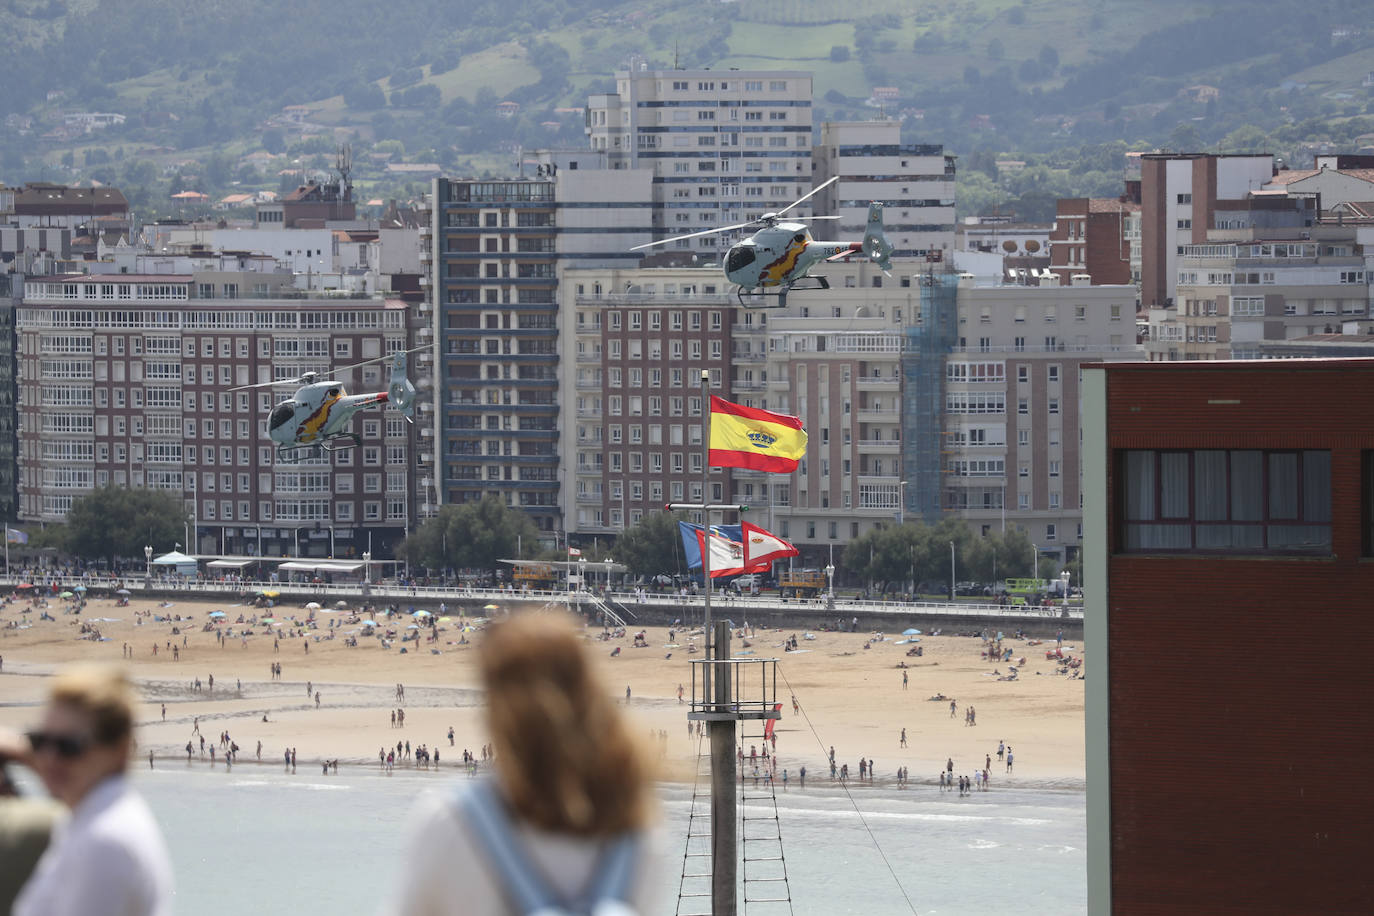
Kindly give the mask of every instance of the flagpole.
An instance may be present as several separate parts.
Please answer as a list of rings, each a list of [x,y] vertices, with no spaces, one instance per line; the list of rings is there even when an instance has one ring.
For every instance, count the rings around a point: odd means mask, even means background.
[[[704,598],[704,622],[705,656],[708,660],[714,658],[712,646],[711,582],[710,571],[711,522],[709,509],[703,509],[703,516],[705,535],[702,556],[703,583],[705,587]],[[709,370],[702,369],[700,375],[702,398],[703,436],[702,448],[703,460],[703,485],[702,506],[711,505],[709,487],[710,442],[711,409],[709,389],[710,377]],[[707,695],[710,695],[709,681],[707,687]],[[710,670],[711,666],[707,664],[706,669]]]

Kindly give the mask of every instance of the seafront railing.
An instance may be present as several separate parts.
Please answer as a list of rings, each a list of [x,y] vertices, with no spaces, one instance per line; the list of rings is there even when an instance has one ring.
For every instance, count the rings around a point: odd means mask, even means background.
[[[679,608],[704,605],[704,596],[613,590],[607,593],[566,590],[523,590],[465,587],[449,585],[414,586],[391,583],[326,583],[243,580],[209,580],[135,576],[125,577],[54,575],[30,579],[19,576],[0,576],[0,590],[27,583],[50,593],[55,584],[59,593],[82,587],[98,595],[126,589],[134,596],[145,594],[162,596],[177,593],[248,597],[263,591],[277,591],[279,604],[297,599],[301,602],[364,598],[374,603],[459,602],[463,608],[474,602],[500,605],[504,602],[532,602],[579,605],[598,600],[612,601],[633,613],[638,607]],[[1083,607],[1075,605],[1008,605],[966,602],[886,601],[841,596],[785,599],[773,596],[738,596],[722,589],[713,593],[713,605],[721,617],[744,620],[750,611],[803,612],[825,618],[833,615],[843,623],[857,615],[902,617],[920,614],[977,618],[1016,618],[1033,617],[1083,619]]]

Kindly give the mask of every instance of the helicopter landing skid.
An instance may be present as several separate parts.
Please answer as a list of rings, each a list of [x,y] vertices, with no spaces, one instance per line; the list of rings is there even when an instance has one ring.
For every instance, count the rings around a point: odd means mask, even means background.
[[[828,290],[830,286],[826,277],[807,275],[799,278],[791,283],[774,287],[764,287],[747,290],[741,286],[736,288],[737,297],[741,308],[785,308],[789,291]]]
[[[322,458],[324,454],[356,448],[361,445],[361,438],[356,433],[346,433],[325,440],[318,443],[286,445],[278,446],[276,451],[278,459],[283,462],[292,463],[308,458]]]

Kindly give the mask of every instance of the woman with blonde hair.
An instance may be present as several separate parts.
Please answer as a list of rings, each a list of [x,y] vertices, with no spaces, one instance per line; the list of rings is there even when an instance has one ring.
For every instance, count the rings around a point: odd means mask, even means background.
[[[172,870],[164,841],[148,807],[127,783],[124,775],[133,750],[134,701],[128,680],[117,669],[91,666],[71,669],[55,678],[40,728],[27,734],[32,751],[27,762],[36,770],[51,795],[71,809],[70,821],[60,827],[13,907],[14,916],[164,916],[172,909]]]
[[[652,814],[652,782],[646,759],[631,737],[622,715],[591,667],[581,633],[566,614],[528,613],[492,625],[484,636],[479,665],[487,700],[486,718],[494,749],[493,778],[465,786],[463,791],[426,799],[419,810],[414,843],[393,911],[406,916],[434,916],[460,912],[468,916],[507,916],[558,910],[597,913],[647,911],[655,895],[646,840]]]

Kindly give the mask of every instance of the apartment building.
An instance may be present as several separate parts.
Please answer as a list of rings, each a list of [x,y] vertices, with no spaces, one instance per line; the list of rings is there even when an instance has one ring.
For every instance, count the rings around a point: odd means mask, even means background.
[[[431,248],[424,260],[434,265],[430,280],[440,370],[434,383],[442,395],[436,414],[437,470],[434,485],[438,504],[476,500],[488,493],[500,493],[510,505],[526,509],[540,529],[552,533],[562,529],[559,501],[559,331],[558,270],[561,263],[635,263],[640,256],[628,249],[650,239],[648,174],[642,170],[584,170],[555,166],[533,179],[485,180],[436,179],[433,186]]]
[[[586,108],[586,132],[592,149],[606,153],[608,169],[651,168],[655,234],[663,237],[740,223],[792,202],[812,187],[812,75],[806,71],[636,69],[616,72],[616,92],[591,95]],[[713,252],[728,247],[728,240],[714,234],[675,243],[674,250]],[[812,212],[799,207],[797,215]]]
[[[942,145],[901,143],[901,122],[883,120],[859,122],[826,122],[821,125],[820,142],[813,152],[813,180],[816,186],[836,176],[840,179],[812,200],[816,213],[840,216],[838,221],[816,222],[812,235],[825,240],[862,239],[870,201],[885,203],[884,221],[886,234],[897,258],[926,257],[936,260],[945,257],[955,243],[955,156],[945,154]]]
[[[312,298],[274,286],[255,295],[222,275],[108,274],[29,278],[16,313],[18,389],[18,516],[25,521],[61,522],[76,497],[102,485],[161,488],[182,494],[195,527],[190,552],[354,557],[369,549],[385,557],[416,516],[411,457],[418,445],[412,428],[397,412],[363,411],[352,422],[361,446],[293,462],[279,461],[267,436],[267,412],[293,388],[231,391],[233,387],[300,376],[306,370],[337,378],[350,391],[384,390],[388,368],[379,363],[335,374],[332,370],[411,347],[405,302],[384,299]]]
[[[1223,201],[1246,201],[1270,181],[1275,173],[1271,154],[1239,154],[1235,155],[1152,153],[1140,155],[1142,252],[1141,303],[1147,307],[1166,305],[1176,298],[1176,282],[1179,261],[1185,245],[1205,243],[1208,229],[1224,228],[1217,220],[1216,212]]]
[[[1179,261],[1178,296],[1172,308],[1150,308],[1150,335],[1145,347],[1151,360],[1256,358],[1263,342],[1339,331],[1344,322],[1365,320],[1369,315],[1369,274],[1363,247],[1356,239],[1355,227],[1320,226],[1301,232],[1246,232],[1239,241],[1225,241],[1222,233],[1213,233],[1213,239],[1205,244],[1187,245]]]
[[[1081,546],[1080,370],[1083,364],[1138,359],[1143,355],[1135,339],[1135,290],[1133,285],[1095,285],[1083,277],[1069,285],[1024,286],[983,284],[965,277],[956,285],[957,333],[952,351],[943,363],[944,414],[939,429],[917,428],[915,439],[939,435],[941,505],[945,513],[955,513],[984,533],[1014,525],[1023,527],[1042,552],[1070,561]],[[910,454],[921,452],[922,443],[906,443]],[[912,484],[915,489],[932,485],[927,477]],[[915,384],[928,384],[929,376],[913,375]],[[912,492],[912,501],[919,506],[920,492]],[[904,397],[919,397],[910,387]]]
[[[593,268],[564,269],[560,286],[564,320],[561,342],[563,436],[559,447],[566,485],[560,497],[567,531],[580,534],[619,533],[670,502],[728,502],[735,470],[714,468],[703,474],[704,402],[700,373],[708,371],[710,395],[734,399],[762,391],[764,379],[763,313],[739,311],[718,268]]]

